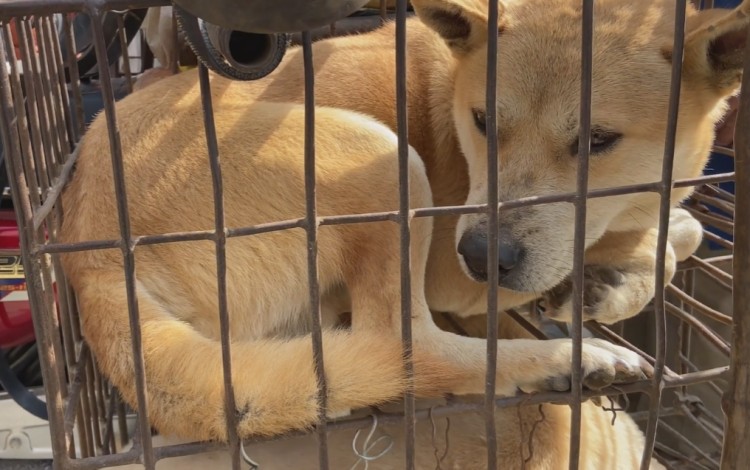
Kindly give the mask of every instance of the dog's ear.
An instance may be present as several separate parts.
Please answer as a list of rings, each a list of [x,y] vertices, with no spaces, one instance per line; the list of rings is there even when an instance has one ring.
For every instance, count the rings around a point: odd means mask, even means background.
[[[488,22],[488,5],[487,0],[412,0],[412,4],[421,21],[441,36],[456,55],[461,55],[473,51],[487,42]],[[498,2],[498,33],[503,29],[503,14],[504,8],[501,2]]]
[[[750,26],[750,0],[744,0],[741,5],[734,9],[707,9],[689,17],[687,21],[684,53],[683,72],[686,79],[702,81],[722,95],[731,94],[739,87]]]

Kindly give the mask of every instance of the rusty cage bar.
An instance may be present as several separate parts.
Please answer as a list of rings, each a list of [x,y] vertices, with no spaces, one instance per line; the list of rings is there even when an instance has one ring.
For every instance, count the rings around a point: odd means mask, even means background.
[[[328,430],[367,425],[371,417],[326,422],[326,382],[320,318],[317,234],[319,226],[385,221],[397,223],[400,229],[402,337],[407,377],[413,380],[411,324],[410,219],[472,213],[488,213],[489,264],[497,266],[498,219],[503,210],[561,201],[575,205],[575,261],[572,279],[574,312],[570,335],[574,341],[572,391],[495,398],[495,370],[504,366],[497,358],[498,290],[489,289],[487,312],[487,377],[484,403],[453,403],[417,412],[411,387],[405,396],[404,413],[371,412],[382,422],[403,422],[406,439],[405,469],[414,469],[415,420],[473,411],[486,414],[487,468],[497,468],[496,428],[493,418],[496,408],[550,402],[567,403],[572,407],[569,468],[578,468],[582,399],[600,395],[634,401],[646,394],[649,406],[629,409],[636,421],[645,421],[646,444],[641,467],[647,469],[652,456],[673,468],[738,468],[748,461],[749,444],[747,435],[750,326],[745,312],[750,284],[750,203],[747,192],[750,184],[750,99],[740,99],[735,148],[714,150],[734,157],[737,171],[675,182],[672,175],[682,62],[674,59],[662,174],[659,181],[590,191],[587,186],[591,112],[594,0],[583,0],[578,186],[575,193],[535,196],[499,203],[498,156],[503,147],[495,132],[487,132],[488,204],[423,208],[409,207],[406,83],[407,0],[396,1],[396,107],[398,126],[399,207],[398,211],[352,215],[318,216],[316,209],[313,32],[301,32],[305,76],[305,217],[246,227],[227,227],[224,220],[221,150],[216,135],[208,69],[201,64],[199,72],[208,163],[212,178],[215,215],[214,230],[131,236],[112,78],[108,70],[98,76],[104,95],[121,238],[64,244],[55,239],[62,211],[58,200],[78,157],[78,143],[84,131],[82,99],[74,56],[60,52],[76,50],[68,13],[81,13],[91,17],[98,64],[108,63],[101,18],[105,12],[168,5],[167,0],[11,0],[0,5],[0,64],[0,129],[21,238],[21,248],[40,353],[56,469],[87,469],[141,462],[149,470],[161,459],[215,450],[223,446],[203,442],[155,447],[151,440],[135,278],[135,248],[146,245],[201,240],[211,240],[215,245],[228,443],[233,468],[239,469],[243,443],[236,434],[226,279],[226,239],[299,228],[306,231],[313,356],[319,384],[318,467],[328,469]],[[657,255],[656,298],[644,314],[653,316],[655,351],[651,354],[620,328],[586,323],[586,327],[599,336],[634,350],[654,365],[654,378],[597,393],[582,389],[583,267],[586,203],[591,198],[655,191],[661,198]],[[119,248],[124,264],[138,397],[137,410],[128,410],[98,370],[82,336],[74,294],[63,275],[58,258],[61,252]],[[695,255],[679,265],[673,284],[663,288],[671,188],[699,186],[700,190],[684,205],[700,222],[734,234],[732,242],[706,231],[705,239],[724,248],[725,255],[702,258]],[[497,50],[502,47],[502,38],[489,34],[485,122],[490,129],[496,127]],[[715,283],[726,294],[733,293],[733,316],[695,298],[699,278]],[[726,359],[726,364],[702,369],[690,352],[694,343],[704,342]],[[674,57],[682,57],[686,0],[675,1]],[[726,422],[691,392],[700,385],[713,402],[723,398]],[[136,423],[132,449],[118,452],[130,436],[126,426],[135,411]],[[507,313],[539,339],[548,337],[513,311]],[[488,28],[491,32],[498,29],[498,4],[490,1]],[[742,88],[746,98],[750,93],[750,51],[748,47]],[[706,437],[711,446],[696,444],[683,435],[686,429]],[[669,331],[677,331],[678,352],[666,351]],[[54,33],[53,16],[63,14],[62,40]],[[20,57],[16,56],[11,33],[11,21],[18,30]],[[737,196],[715,185],[728,181],[737,181]],[[488,269],[490,286],[497,284],[497,269]],[[717,208],[730,215],[711,214],[705,207]],[[731,342],[721,335],[731,326]],[[118,40],[127,42],[121,29]],[[735,256],[732,270],[725,269]]]

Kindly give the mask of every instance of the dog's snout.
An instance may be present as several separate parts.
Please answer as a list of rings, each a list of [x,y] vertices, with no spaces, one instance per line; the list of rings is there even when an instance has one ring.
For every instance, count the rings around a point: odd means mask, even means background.
[[[488,240],[485,230],[468,230],[461,238],[458,245],[458,253],[463,257],[464,261],[472,276],[477,280],[482,281],[486,281],[488,277],[487,264],[488,266]],[[506,231],[500,230],[498,241],[498,264],[499,280],[502,281],[505,276],[519,264],[523,251],[521,246]]]
[[[488,241],[486,235],[475,234],[468,232],[462,236],[458,246],[458,252],[463,258],[472,275],[478,280],[487,281],[487,257]]]
[[[498,244],[498,257],[499,269],[502,270],[508,271],[514,268],[518,263],[521,251],[519,245],[512,240],[500,237]]]

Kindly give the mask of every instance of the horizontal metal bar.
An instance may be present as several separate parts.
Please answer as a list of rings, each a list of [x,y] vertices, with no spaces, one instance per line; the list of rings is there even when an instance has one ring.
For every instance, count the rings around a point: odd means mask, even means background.
[[[712,149],[712,152],[733,158],[735,158],[735,150],[732,148],[714,145]]]
[[[694,192],[691,196],[691,199],[706,206],[712,206],[728,214],[734,214],[734,209],[735,201],[728,201],[724,198],[718,195],[712,195],[706,194],[699,190]]]
[[[691,265],[695,268],[702,270],[706,274],[724,286],[727,290],[731,290],[733,279],[731,274],[714,265],[712,260],[700,258],[694,255],[692,255],[682,264]],[[731,261],[731,256],[729,258]]]
[[[509,315],[516,323],[537,339],[541,340],[545,340],[549,339],[547,335],[530,322],[522,315],[514,309],[508,309],[505,313]]]
[[[714,213],[709,213],[687,206],[684,208],[698,221],[705,225],[712,226],[726,233],[733,233],[734,229],[734,222],[728,218]]]
[[[135,448],[123,453],[69,460],[65,463],[69,468],[77,470],[92,470],[106,466],[112,466],[139,463],[140,450]],[[568,403],[572,398],[571,392],[543,392],[534,394],[524,394],[512,397],[496,398],[496,406],[501,407],[547,403]],[[719,367],[703,371],[664,377],[664,388],[674,388],[686,386],[718,379],[728,379],[729,367]],[[194,442],[153,448],[157,460],[167,458],[190,455],[208,451],[226,449],[224,445],[207,442]],[[438,418],[468,412],[481,412],[485,406],[480,402],[475,403],[459,402],[440,406],[427,410],[417,410],[414,416],[418,419]],[[583,390],[583,398],[588,399],[597,396],[614,396],[626,393],[645,392],[649,390],[651,383],[647,379],[637,382],[599,391]],[[329,431],[353,428],[371,424],[372,420],[369,415],[362,418],[333,421],[328,424]],[[252,438],[244,440],[245,444],[258,443],[274,440],[279,440],[308,435],[312,435],[314,430],[287,433],[281,436]],[[402,414],[375,412],[381,424],[401,423],[404,418]]]
[[[702,261],[704,262],[712,265],[720,263],[729,262],[733,261],[733,255],[729,254],[731,255],[722,255],[711,257],[703,258]]]
[[[45,197],[44,203],[36,210],[33,216],[33,226],[34,230],[38,230],[44,222],[53,209],[64,187],[70,179],[70,175],[80,153],[80,146],[76,146],[76,148],[68,155],[59,175],[55,179]]]
[[[707,454],[690,439],[689,439],[680,432],[673,428],[663,421],[658,421],[658,426],[666,431],[684,445],[686,445],[699,455],[704,459],[714,465],[718,465],[718,461],[712,458]]]
[[[62,253],[87,250],[121,248],[121,242],[117,240],[100,240],[64,244],[60,243],[48,243],[34,247],[31,251],[33,255],[45,253]],[[387,211],[374,213],[317,217],[318,225],[322,226],[380,222],[388,221],[397,222],[399,216],[398,211]],[[165,234],[140,236],[135,238],[132,243],[136,246],[176,242],[206,240],[214,240],[215,232],[211,230],[189,232],[177,232]],[[227,229],[227,238],[239,237],[290,229],[306,227],[305,219],[300,218],[252,226]],[[410,215],[414,217],[429,217],[487,212],[487,203],[478,205],[450,206],[411,209]],[[499,203],[499,211],[556,202],[574,202],[577,193],[564,193],[554,195],[530,197]],[[644,188],[656,187],[660,183],[649,183],[644,185],[634,185],[593,190],[588,193],[588,199],[628,194],[635,192],[644,192]],[[730,181],[735,173],[724,173],[718,175],[675,181],[675,187],[686,187],[703,184]]]
[[[725,325],[732,325],[732,317],[728,315],[724,314],[717,310],[711,308],[671,284],[666,287],[668,292],[676,296],[681,301],[694,308],[705,316]]]
[[[256,226],[239,228],[227,228],[227,238],[254,235],[276,231],[298,228],[305,228],[306,224],[303,218],[257,225]]]
[[[727,341],[726,341],[710,329],[694,316],[689,314],[671,303],[667,302],[665,303],[667,311],[668,311],[691,326],[695,330],[698,332],[721,352],[728,357],[730,353],[730,346]]]
[[[586,327],[608,340],[614,343],[624,347],[638,354],[651,364],[655,363],[655,358],[652,356],[646,353],[604,325],[594,322],[586,322]],[[668,376],[677,376],[677,373],[665,366],[665,374]]]
[[[721,246],[725,249],[733,250],[734,246],[733,242],[727,240],[704,229],[703,236],[705,240],[713,242]]]
[[[30,250],[32,256],[37,256],[41,254],[48,254],[63,253],[81,251],[89,251],[107,249],[119,249],[122,244],[120,240],[95,240],[93,241],[89,241],[69,243],[50,243],[40,244]]]
[[[60,468],[68,470],[96,470],[104,468],[140,463],[140,449],[134,447],[125,452],[96,456],[87,457],[74,459],[67,456],[56,456],[56,459],[62,460]]]

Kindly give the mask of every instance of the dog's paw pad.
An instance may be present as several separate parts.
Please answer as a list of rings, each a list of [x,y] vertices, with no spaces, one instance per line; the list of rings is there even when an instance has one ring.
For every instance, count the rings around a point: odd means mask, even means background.
[[[629,382],[648,378],[643,368],[645,364],[641,367],[635,367],[623,361],[618,360],[615,366],[615,374],[614,381],[618,383]]]
[[[614,374],[611,370],[605,369],[598,369],[586,375],[583,379],[583,384],[586,388],[594,390],[600,390],[614,383],[616,374]]]
[[[619,270],[611,266],[597,265],[589,265],[584,268],[583,312],[585,319],[597,319],[608,299],[613,296],[613,292],[625,283],[625,275]],[[546,317],[563,321],[572,319],[572,278],[568,277],[554,288],[544,294],[542,298]]]
[[[588,357],[599,364],[588,370],[593,371],[598,369],[607,371],[613,373],[609,384],[628,383],[649,378],[653,372],[652,366],[638,354],[630,350],[601,339],[585,339],[590,354],[592,354]]]
[[[609,266],[591,265],[584,268],[584,291],[583,295],[584,313],[586,317],[595,319],[601,307],[614,290],[623,285],[625,277],[621,271]]]
[[[647,378],[652,370],[650,365],[635,352],[601,339],[587,337],[582,344],[581,366],[582,370],[581,381],[585,389],[598,391],[613,385],[630,383]],[[561,339],[540,342],[533,354],[538,358],[534,361],[537,370],[533,371],[535,367],[523,368],[527,372],[520,371],[515,375],[516,385],[520,390],[527,393],[545,391],[565,392],[571,389],[573,364],[573,341]],[[542,363],[546,367],[538,368]]]
[[[547,378],[544,383],[544,389],[550,391],[564,392],[570,390],[571,386],[571,381],[569,376],[556,376]]]

